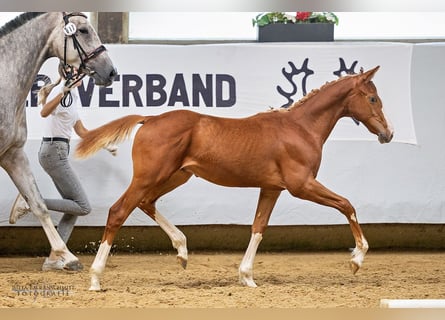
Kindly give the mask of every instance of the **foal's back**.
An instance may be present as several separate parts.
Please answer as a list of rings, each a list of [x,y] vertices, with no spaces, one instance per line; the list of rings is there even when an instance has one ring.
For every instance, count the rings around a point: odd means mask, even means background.
[[[279,158],[284,151],[281,137],[283,126],[281,115],[270,113],[262,113],[250,117],[237,119],[216,117],[183,110],[177,110],[147,119],[136,135],[134,145],[139,149],[133,152],[133,159],[137,158],[142,162],[154,162],[160,164],[164,170],[174,170],[173,167],[166,169],[174,161],[176,170],[181,169],[219,185],[245,187],[260,187],[281,185],[281,179],[278,166]],[[154,163],[146,164],[155,167]]]

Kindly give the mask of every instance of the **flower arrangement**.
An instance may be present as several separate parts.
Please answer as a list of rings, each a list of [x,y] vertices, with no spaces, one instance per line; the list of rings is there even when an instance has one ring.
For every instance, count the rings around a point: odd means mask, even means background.
[[[253,26],[258,25],[259,27],[275,23],[294,23],[330,23],[338,25],[339,19],[334,13],[330,12],[298,12],[294,15],[289,14],[280,12],[270,12],[258,14],[252,21]]]

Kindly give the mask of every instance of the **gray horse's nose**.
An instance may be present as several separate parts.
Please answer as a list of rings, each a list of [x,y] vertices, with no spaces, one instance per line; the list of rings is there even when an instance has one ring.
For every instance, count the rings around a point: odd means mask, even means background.
[[[110,73],[109,77],[111,80],[115,80],[113,79],[118,75],[117,70],[118,69],[114,68],[113,69]]]

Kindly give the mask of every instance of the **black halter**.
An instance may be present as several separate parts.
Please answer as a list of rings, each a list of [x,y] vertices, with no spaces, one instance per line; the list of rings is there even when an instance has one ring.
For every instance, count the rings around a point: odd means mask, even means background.
[[[77,29],[73,23],[69,22],[69,18],[75,16],[80,16],[86,18],[88,17],[82,13],[76,12],[78,13],[74,13],[66,14],[64,11],[63,15],[63,19],[65,24],[64,29],[65,36],[64,53],[64,68],[68,70],[74,68],[66,62],[67,41],[70,36],[73,42],[73,47],[77,50],[79,57],[81,61],[79,68],[79,73],[84,74],[85,69],[89,71],[86,65],[88,61],[96,57],[101,53],[106,50],[105,46],[101,45],[90,53],[87,53],[82,47],[76,37],[76,33]]]
[[[65,24],[64,29],[65,36],[64,43],[64,58],[62,71],[68,87],[70,87],[74,84],[82,80],[86,74],[86,70],[90,74],[95,71],[90,71],[86,65],[88,61],[94,58],[104,51],[107,51],[104,45],[100,46],[88,54],[82,47],[78,41],[76,37],[77,28],[73,23],[69,22],[69,18],[75,16],[79,16],[87,18],[87,16],[80,12],[67,14],[63,11],[63,19]],[[67,51],[67,41],[70,36],[73,42],[73,46],[77,51],[81,62],[79,68],[78,72],[75,72],[74,67],[68,64],[66,59]],[[61,104],[64,106],[69,106],[72,102],[72,98],[69,92],[62,98]]]

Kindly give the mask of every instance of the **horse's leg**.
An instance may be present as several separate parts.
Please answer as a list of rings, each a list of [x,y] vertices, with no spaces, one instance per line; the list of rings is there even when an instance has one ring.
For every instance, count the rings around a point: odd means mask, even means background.
[[[239,278],[241,283],[250,287],[257,287],[257,286],[253,279],[253,265],[257,249],[262,239],[262,236],[268,224],[269,219],[274,206],[281,192],[276,190],[267,190],[261,189],[253,225],[252,226],[252,232],[250,241],[247,249],[239,267]]]
[[[22,148],[12,148],[1,158],[1,165],[9,175],[19,191],[27,202],[34,215],[39,219],[53,251],[64,260],[66,269],[73,270],[78,270],[81,266],[78,258],[71,253],[68,249],[55,228],[48,211],[39,191],[34,177],[30,168],[28,159]]]
[[[155,201],[161,196],[173,190],[188,181],[192,174],[179,170],[162,186],[155,189],[157,193],[155,196],[151,195],[145,197],[139,205],[139,208],[155,221],[159,224],[159,225],[169,237],[173,246],[178,251],[177,260],[185,270],[187,265],[188,257],[187,245],[185,235],[180,230],[157,211],[155,207]]]
[[[167,234],[171,241],[173,247],[178,251],[177,258],[178,261],[184,269],[186,268],[188,259],[188,253],[185,235],[174,225],[170,222],[156,210],[154,205],[145,204],[144,206],[141,205],[138,207],[142,210],[154,220],[158,223],[162,230]]]
[[[113,204],[109,211],[107,222],[97,254],[90,269],[91,283],[89,290],[94,291],[100,291],[100,277],[104,271],[107,259],[115,236],[118,231],[130,214],[137,206],[143,197],[145,192],[144,184],[139,184],[134,178],[132,182],[125,193],[120,197],[118,201]]]
[[[369,247],[357,219],[355,209],[347,199],[340,196],[331,191],[314,179],[309,179],[301,189],[293,191],[289,190],[293,195],[303,199],[311,201],[327,206],[335,208],[345,215],[350,225],[356,246],[352,253],[352,258],[350,262],[351,269],[354,274],[358,271],[362,264]]]

